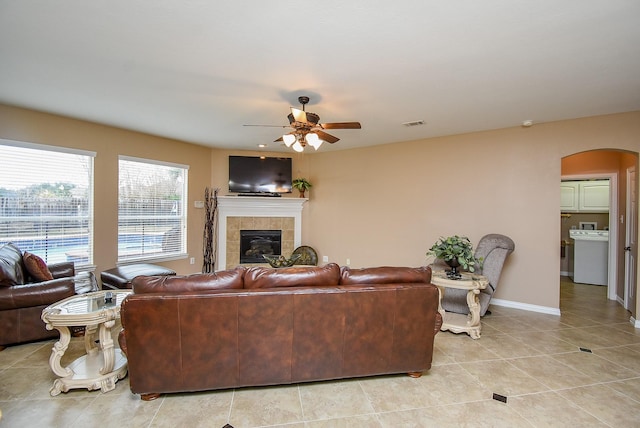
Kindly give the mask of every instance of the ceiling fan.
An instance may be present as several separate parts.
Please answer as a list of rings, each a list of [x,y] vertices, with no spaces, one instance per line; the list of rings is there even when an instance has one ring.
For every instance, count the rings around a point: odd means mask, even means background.
[[[286,128],[291,127],[293,131],[282,136],[273,142],[282,141],[287,147],[291,147],[298,152],[302,152],[307,143],[317,150],[321,145],[325,141],[332,144],[340,140],[338,138],[325,132],[326,129],[361,129],[361,123],[354,122],[319,123],[320,118],[317,114],[310,112],[306,112],[305,106],[309,101],[309,97],[301,95],[298,99],[302,106],[302,110],[291,107],[291,113],[287,116],[289,121],[289,125],[243,125],[246,126],[270,126]]]

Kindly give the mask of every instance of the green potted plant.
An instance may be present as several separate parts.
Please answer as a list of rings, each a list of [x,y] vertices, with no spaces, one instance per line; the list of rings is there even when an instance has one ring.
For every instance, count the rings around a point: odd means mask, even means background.
[[[307,179],[303,178],[297,178],[292,181],[292,187],[296,189],[300,192],[300,197],[303,198],[305,197],[305,191],[309,190],[312,186],[312,185]]]
[[[474,272],[476,265],[480,267],[483,260],[475,258],[473,251],[473,247],[468,237],[455,235],[446,238],[442,237],[434,244],[427,253],[427,256],[434,256],[444,261],[447,265],[451,267],[451,271],[448,273],[448,277],[456,279],[461,277],[458,271],[459,267],[470,272]]]

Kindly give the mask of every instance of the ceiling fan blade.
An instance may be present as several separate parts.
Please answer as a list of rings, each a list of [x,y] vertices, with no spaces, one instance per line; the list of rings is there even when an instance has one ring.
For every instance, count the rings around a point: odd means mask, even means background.
[[[307,115],[305,111],[295,108],[291,107],[292,114],[296,122],[308,123],[307,119]]]
[[[245,124],[242,126],[251,127],[271,127],[284,128],[288,128],[291,126],[287,125],[259,125],[249,124]]]
[[[361,124],[358,122],[341,122],[337,123],[324,123],[320,124],[321,127],[325,129],[361,129]]]
[[[313,130],[312,132],[316,133],[320,139],[332,144],[340,140],[339,139],[339,138],[319,130]]]

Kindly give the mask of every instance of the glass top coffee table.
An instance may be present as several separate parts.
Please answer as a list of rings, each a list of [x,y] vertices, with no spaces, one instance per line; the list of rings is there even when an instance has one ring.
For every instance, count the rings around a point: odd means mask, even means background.
[[[61,338],[54,344],[49,361],[51,369],[59,378],[54,381],[50,394],[54,396],[73,388],[86,388],[90,390],[101,389],[104,393],[113,390],[117,381],[127,375],[127,359],[121,350],[115,347],[111,331],[120,315],[120,304],[132,290],[110,291],[103,290],[82,295],[75,295],[60,301],[44,309],[41,317],[48,330],[57,329]],[[84,344],[86,353],[66,367],[61,367],[61,360],[70,343],[71,335],[69,326],[85,326]]]

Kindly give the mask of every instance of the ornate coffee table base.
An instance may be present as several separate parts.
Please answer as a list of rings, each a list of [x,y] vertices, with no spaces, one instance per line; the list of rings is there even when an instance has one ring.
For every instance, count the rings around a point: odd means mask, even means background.
[[[474,326],[470,321],[467,315],[446,312],[443,324],[440,331],[446,331],[448,330],[454,333],[468,333],[472,339],[479,339],[480,337],[481,328],[480,325]]]
[[[115,347],[111,331],[119,317],[119,305],[121,301],[129,292],[113,292],[116,303],[110,307],[100,308],[89,313],[62,313],[59,308],[64,306],[66,301],[68,306],[80,303],[80,298],[69,298],[47,308],[43,312],[42,318],[48,330],[57,329],[60,334],[60,339],[54,344],[49,361],[52,371],[61,378],[55,380],[50,391],[51,397],[75,388],[85,388],[89,390],[99,390],[106,392],[113,390],[117,381],[127,375],[127,360],[124,354],[120,349]],[[61,360],[68,348],[71,338],[69,326],[76,325],[80,320],[86,327],[84,341],[86,355],[81,356],[66,367],[62,367]],[[86,295],[90,298],[104,299],[104,292],[97,292]]]
[[[432,283],[437,286],[440,292],[440,300],[438,310],[443,318],[443,323],[441,327],[441,331],[450,331],[454,333],[467,333],[473,339],[479,339],[481,334],[480,307],[478,296],[481,290],[487,287],[488,281],[484,276],[464,273],[462,279],[456,280],[448,279],[443,271],[434,271],[432,274]],[[445,288],[454,288],[467,290],[467,303],[469,310],[469,315],[447,312],[441,306],[442,297],[445,293]]]
[[[87,354],[78,358],[66,367],[62,367],[60,362],[69,345],[71,336],[68,328],[64,326],[55,327],[60,333],[60,340],[53,345],[50,361],[50,365],[54,373],[61,377],[55,380],[50,391],[51,396],[55,396],[63,392],[67,392],[71,389],[78,388],[86,388],[90,390],[101,389],[103,393],[113,390],[116,382],[127,375],[127,360],[120,349],[114,349],[113,342],[110,332],[110,328],[104,328],[109,338],[99,340],[100,348],[95,346],[96,326],[88,326],[85,335],[85,349]]]

